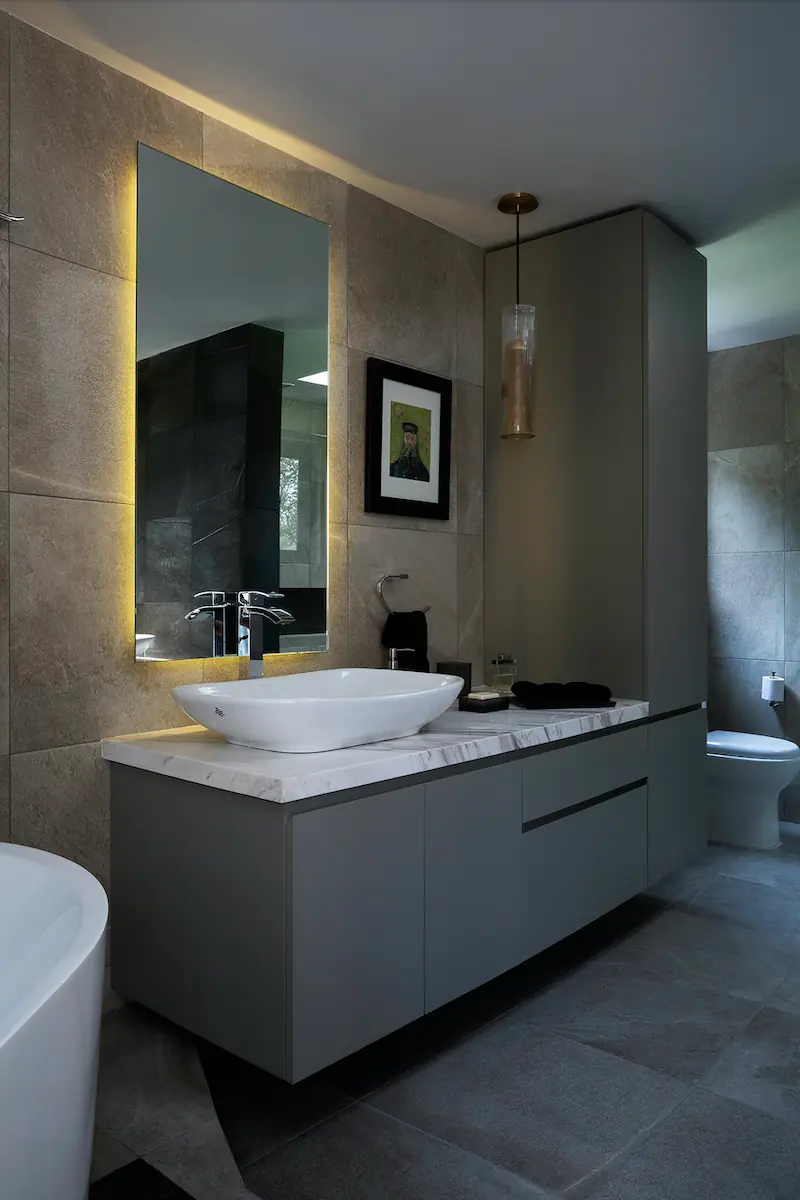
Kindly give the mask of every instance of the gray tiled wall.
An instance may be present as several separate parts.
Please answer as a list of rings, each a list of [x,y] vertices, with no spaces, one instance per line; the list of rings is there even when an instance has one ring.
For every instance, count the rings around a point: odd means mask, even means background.
[[[397,604],[431,606],[431,658],[472,658],[479,674],[483,656],[483,250],[166,96],[0,11],[0,203],[25,213],[25,224],[0,231],[0,835],[71,856],[108,879],[108,781],[97,751],[104,736],[179,725],[186,720],[170,696],[175,684],[230,677],[232,666],[217,660],[140,664],[133,662],[133,580],[134,234],[136,146],[138,140],[331,224],[330,361],[330,652],[267,660],[272,673],[341,665],[379,665],[382,614],[374,588],[380,573],[409,571]],[[369,354],[454,377],[453,514],[448,524],[363,514],[363,362]]]
[[[714,352],[709,357],[709,564],[710,641],[709,726],[800,739],[800,336]],[[773,671],[787,679],[786,704],[774,711],[760,697],[761,676]],[[784,794],[784,816],[800,822],[800,783]]]

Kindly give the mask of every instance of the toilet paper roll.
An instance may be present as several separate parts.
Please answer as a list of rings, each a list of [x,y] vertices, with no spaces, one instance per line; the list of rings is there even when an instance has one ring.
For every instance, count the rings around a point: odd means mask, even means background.
[[[773,702],[781,702],[784,698],[784,693],[785,681],[782,677],[772,676],[763,676],[761,695],[763,699]]]

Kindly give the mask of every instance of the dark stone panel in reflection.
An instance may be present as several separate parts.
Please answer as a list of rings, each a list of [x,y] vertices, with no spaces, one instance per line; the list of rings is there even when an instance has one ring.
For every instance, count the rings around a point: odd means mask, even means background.
[[[200,424],[224,420],[237,416],[246,417],[248,401],[248,378],[250,369],[248,359],[248,326],[241,326],[196,342],[196,378],[194,420]]]
[[[193,606],[180,603],[146,603],[136,605],[136,634],[151,634],[155,637],[149,642],[137,641],[137,656],[155,659],[186,659],[208,657],[213,653],[213,628],[211,618],[202,617],[190,622],[185,620],[185,613]]]
[[[192,521],[187,519],[160,519],[146,521],[143,558],[138,566],[143,577],[144,592],[149,602],[181,602],[191,607],[192,589]]]
[[[193,428],[194,420],[195,356],[193,346],[182,346],[144,360],[137,365],[137,433],[146,441],[164,434]]]
[[[280,590],[279,513],[278,509],[248,509],[244,512],[243,527],[242,560],[242,578],[245,582],[241,586],[265,591]]]
[[[151,439],[148,445],[144,463],[137,464],[137,469],[144,472],[144,486],[139,495],[142,515],[146,520],[171,517],[190,516],[192,511],[192,470],[193,432],[190,428],[160,434]]]
[[[248,328],[249,361],[247,423],[247,462],[245,508],[250,509],[269,509],[278,507],[281,446],[282,384],[283,368],[283,334],[278,331],[251,324]]]
[[[247,450],[245,417],[236,416],[231,418],[197,425],[194,431],[191,465],[193,511],[197,513],[222,512],[232,507],[241,512],[244,502],[244,474]]]
[[[193,536],[191,576],[193,594],[205,590],[234,590],[242,586],[242,516],[232,508],[222,512],[196,513],[192,524]]]
[[[196,605],[195,593],[214,590],[231,592],[245,588],[279,591],[279,488],[281,433],[283,334],[263,327],[241,326],[139,363],[137,399],[137,631],[158,633],[149,656],[175,658],[211,655],[213,640],[210,620],[183,621],[184,613]],[[265,630],[265,651],[277,650],[277,635]],[[308,510],[310,483],[304,479],[301,506]]]
[[[296,635],[327,632],[327,588],[283,588],[284,598],[283,605],[295,618],[295,622],[282,631],[289,635]]]

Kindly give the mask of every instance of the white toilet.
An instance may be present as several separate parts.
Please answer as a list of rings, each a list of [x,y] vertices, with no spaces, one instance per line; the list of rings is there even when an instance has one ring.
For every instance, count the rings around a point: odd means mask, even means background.
[[[793,742],[772,737],[717,730],[707,735],[707,753],[709,796],[709,837],[712,842],[757,849],[774,849],[780,845],[778,795],[795,777],[800,769],[800,748]]]

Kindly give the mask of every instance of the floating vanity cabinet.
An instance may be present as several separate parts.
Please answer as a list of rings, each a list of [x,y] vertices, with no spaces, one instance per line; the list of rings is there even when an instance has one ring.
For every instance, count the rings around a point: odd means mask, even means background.
[[[702,854],[707,842],[706,751],[707,713],[701,709],[653,723],[647,727],[649,771],[648,882],[652,885]]]
[[[424,834],[425,788],[416,786],[299,814],[289,821],[291,899],[290,911],[291,1078],[300,1079],[418,1018],[425,1012],[424,955],[425,921]]]
[[[332,756],[274,755],[234,748],[190,730],[116,740],[103,746],[111,765],[111,958],[114,990],[289,1082],[297,1082],[497,977],[621,904],[697,854],[705,841],[704,755],[705,716],[701,709],[648,723],[646,706],[632,703],[617,710],[615,726],[603,725],[604,713],[543,722],[551,739],[509,750],[508,742],[531,734],[531,714],[497,714],[496,750],[475,759],[474,729],[466,713],[461,762],[452,763],[460,714],[451,715],[443,744],[452,761],[420,772],[418,748],[403,750],[403,739],[387,744],[376,759],[385,770],[396,756],[411,755],[412,773],[350,783],[348,790],[328,791]],[[307,795],[270,800],[283,785]],[[342,772],[345,776],[376,766],[368,760]]]
[[[426,980],[426,1011],[431,1011],[517,965],[525,956],[522,944],[523,897],[521,891],[521,764],[508,763],[435,781],[426,786],[425,844]]]

